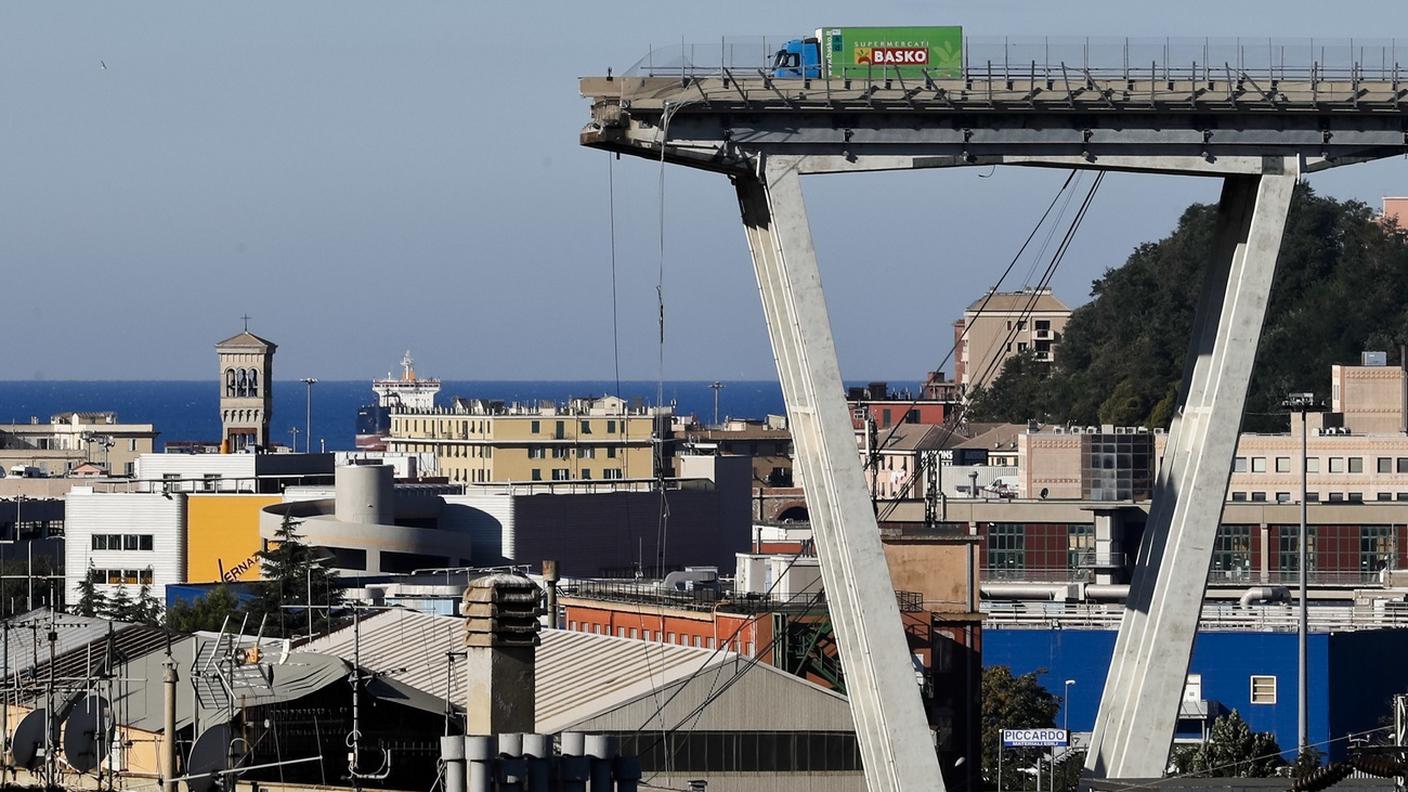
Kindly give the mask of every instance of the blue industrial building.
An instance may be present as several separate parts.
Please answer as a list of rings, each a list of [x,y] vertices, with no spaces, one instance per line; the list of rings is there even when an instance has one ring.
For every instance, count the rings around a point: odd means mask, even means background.
[[[1383,718],[1392,712],[1392,694],[1408,692],[1408,629],[1383,629],[1310,634],[1308,641],[1309,736],[1332,760],[1344,757],[1347,735],[1381,727]],[[1271,731],[1291,759],[1297,739],[1297,635],[1293,632],[1202,631],[1196,639],[1189,673],[1201,675],[1202,700],[1206,701],[1209,720],[1220,713],[1236,709],[1255,731]],[[1092,731],[1117,634],[1114,630],[1068,629],[991,629],[984,629],[982,654],[984,666],[1007,665],[1017,674],[1035,671],[1045,687],[1060,699],[1067,679],[1076,681],[1069,689],[1069,712],[1057,713],[1058,726],[1068,719],[1072,732]],[[1188,721],[1180,721],[1180,736],[1197,736],[1196,725],[1190,735]]]

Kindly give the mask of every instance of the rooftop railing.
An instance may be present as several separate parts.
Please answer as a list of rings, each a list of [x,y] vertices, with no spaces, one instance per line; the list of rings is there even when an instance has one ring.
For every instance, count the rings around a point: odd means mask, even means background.
[[[980,604],[986,628],[1031,629],[1117,629],[1125,612],[1124,605],[1115,603],[1008,602],[985,601]],[[1204,604],[1198,628],[1205,631],[1295,631],[1298,624],[1298,610],[1294,605],[1282,604],[1244,606],[1236,604]],[[1377,608],[1346,606],[1312,606],[1308,612],[1309,629],[1320,632],[1408,627],[1408,603],[1386,603]]]

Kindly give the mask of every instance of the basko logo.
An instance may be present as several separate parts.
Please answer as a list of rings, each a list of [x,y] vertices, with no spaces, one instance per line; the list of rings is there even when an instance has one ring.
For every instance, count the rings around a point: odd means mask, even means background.
[[[1002,730],[1002,742],[1005,747],[1047,747],[1064,746],[1068,744],[1068,732],[1063,729],[1041,728],[1043,729],[1020,729]]]
[[[929,64],[929,49],[924,47],[883,46],[885,47],[857,47],[855,51],[855,62],[859,65],[917,65],[921,66]]]

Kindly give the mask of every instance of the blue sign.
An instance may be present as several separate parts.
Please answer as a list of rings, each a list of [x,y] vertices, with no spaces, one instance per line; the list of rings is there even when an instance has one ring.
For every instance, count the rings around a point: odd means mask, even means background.
[[[1046,728],[1036,729],[1006,729],[1002,731],[1002,747],[1066,747],[1069,743],[1069,736],[1066,729]]]

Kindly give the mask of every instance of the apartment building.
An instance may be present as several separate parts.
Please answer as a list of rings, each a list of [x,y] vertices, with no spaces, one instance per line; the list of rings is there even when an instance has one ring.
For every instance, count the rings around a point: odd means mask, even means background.
[[[964,394],[989,383],[999,375],[1006,360],[1019,353],[1031,351],[1039,361],[1052,361],[1071,314],[1071,310],[1046,287],[1025,289],[1017,292],[993,292],[974,302],[954,324],[955,354],[955,379]]]
[[[47,423],[33,416],[28,423],[0,424],[0,461],[7,472],[19,467],[27,468],[46,476],[63,476],[84,463],[91,463],[114,475],[133,475],[135,462],[141,454],[153,452],[158,432],[151,423],[121,423],[115,412],[67,412],[52,415]]]
[[[669,443],[671,410],[632,405],[617,397],[605,396],[594,399],[575,399],[565,404],[546,402],[534,406],[456,397],[449,406],[430,409],[393,408],[388,452],[434,454],[440,474],[453,482],[476,483],[523,481],[572,481],[650,478],[656,475],[654,460],[657,421],[661,443]],[[670,462],[669,449],[663,448],[661,458]]]

